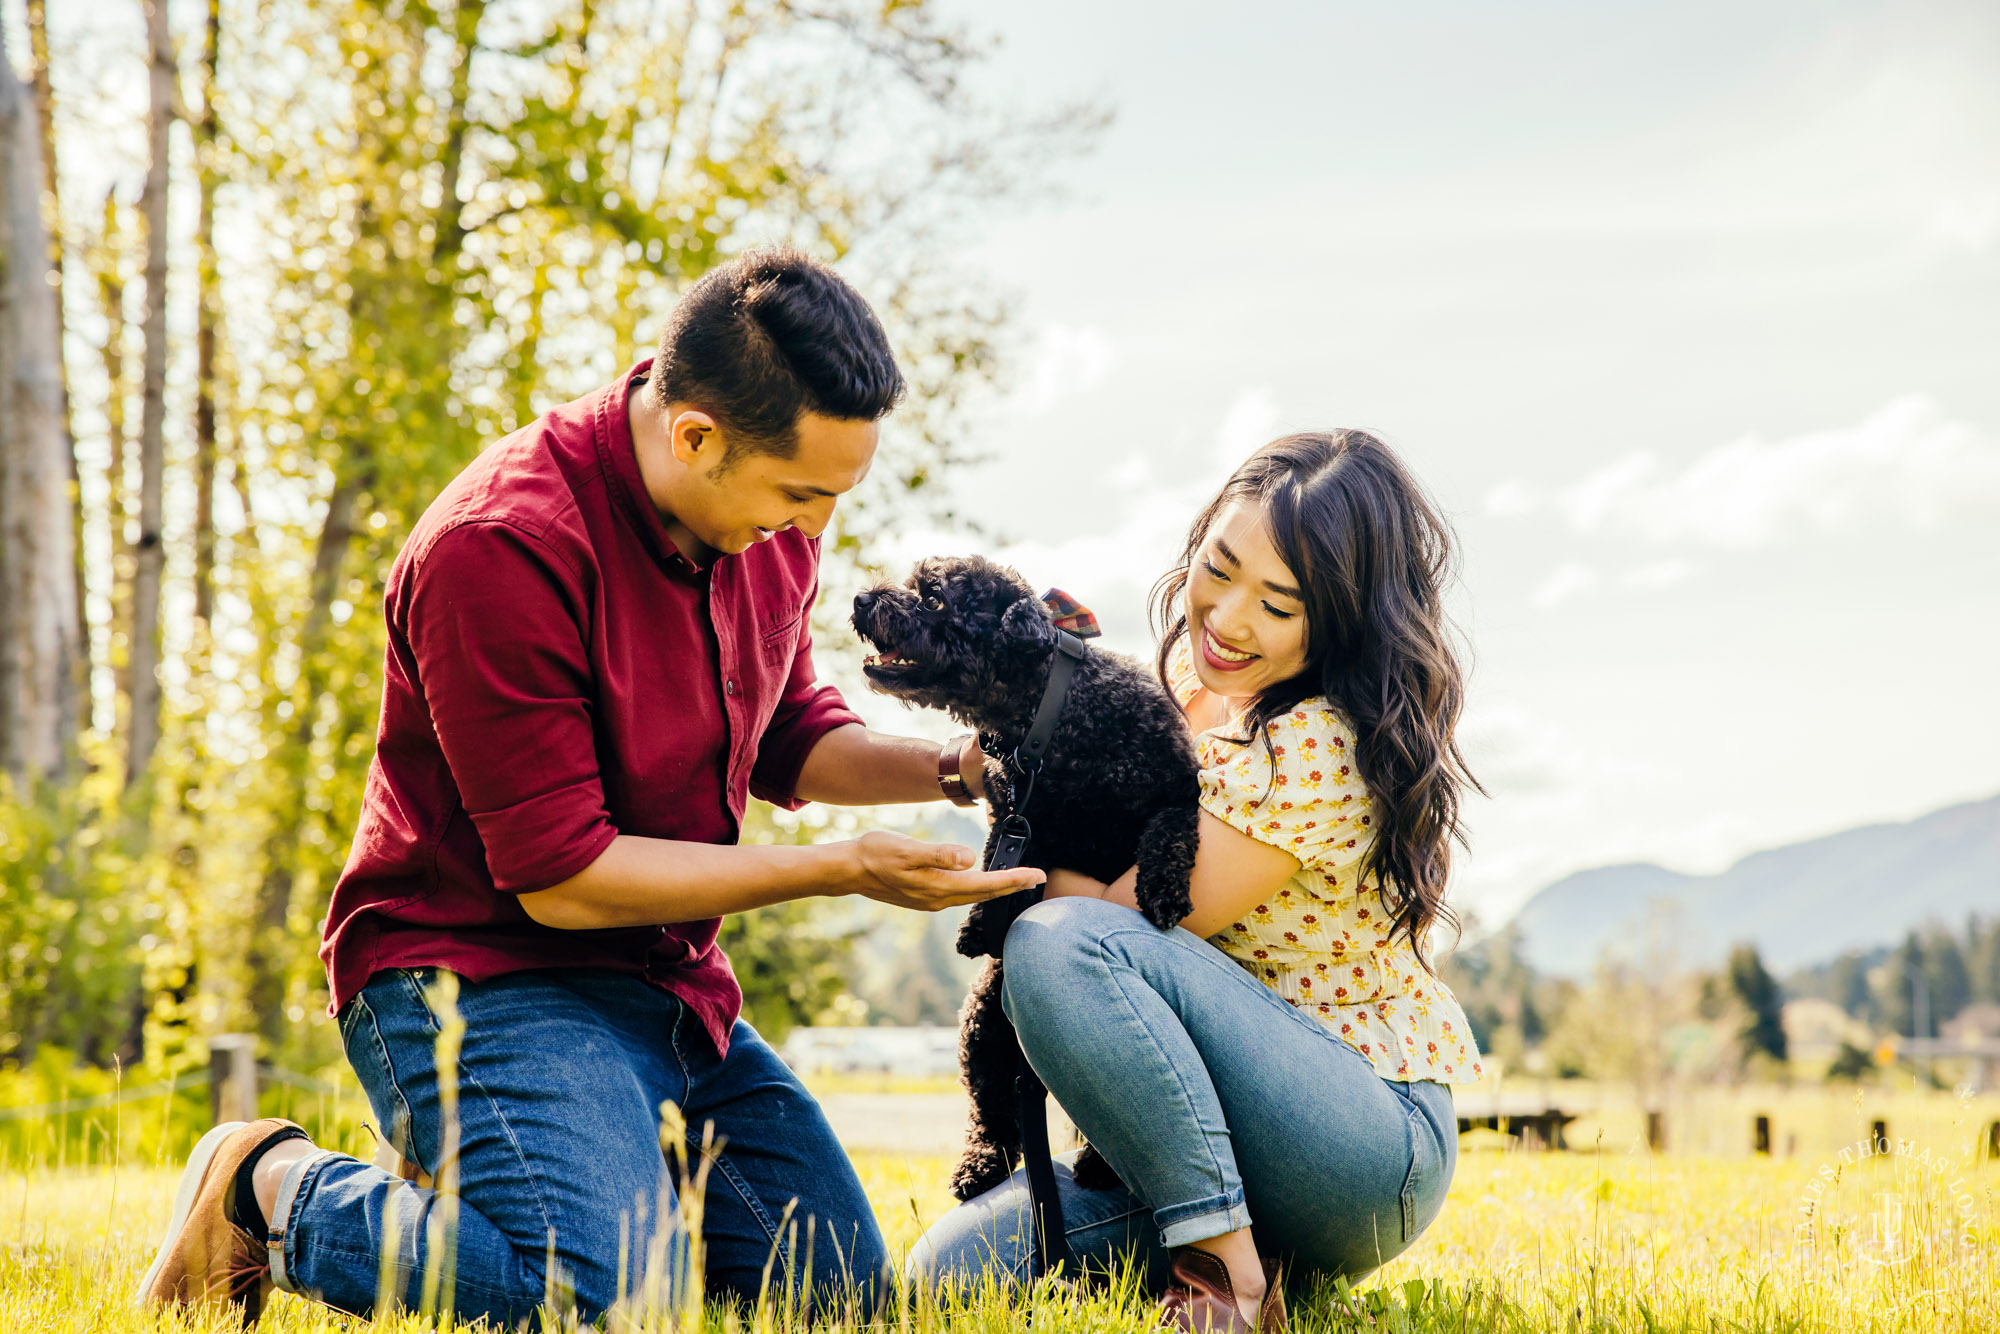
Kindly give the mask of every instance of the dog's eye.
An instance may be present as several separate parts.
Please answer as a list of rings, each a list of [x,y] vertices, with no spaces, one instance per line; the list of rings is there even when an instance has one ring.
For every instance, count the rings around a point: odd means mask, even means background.
[[[929,611],[944,611],[945,605],[941,597],[934,594],[925,598],[922,605]]]

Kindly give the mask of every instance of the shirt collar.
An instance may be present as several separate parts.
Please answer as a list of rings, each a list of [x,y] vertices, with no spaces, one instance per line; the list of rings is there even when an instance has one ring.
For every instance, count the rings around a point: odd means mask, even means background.
[[[598,407],[595,435],[599,455],[622,511],[657,560],[687,574],[699,574],[703,570],[678,549],[646,488],[639,468],[626,405],[634,381],[648,373],[653,358],[638,361],[603,391]]]

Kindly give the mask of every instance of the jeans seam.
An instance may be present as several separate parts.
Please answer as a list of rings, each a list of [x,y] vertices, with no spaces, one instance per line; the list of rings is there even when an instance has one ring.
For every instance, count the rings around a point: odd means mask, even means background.
[[[729,1161],[726,1154],[718,1149],[713,1156],[713,1161],[764,1232],[768,1240],[774,1244],[780,1239],[776,1225],[761,1201],[749,1187],[747,1182]],[[683,1004],[677,1007],[669,1032],[669,1046],[681,1071],[684,1096],[692,1087],[693,1079],[681,1044],[681,1030],[688,1008]],[[699,1152],[700,1142],[692,1122],[688,1122],[685,1138],[690,1147]]]
[[[1138,1206],[1121,1213],[1066,1227],[1065,1232],[1066,1236],[1074,1236],[1113,1223],[1120,1222],[1142,1214],[1149,1215],[1153,1212],[1149,1207]]]
[[[1197,950],[1180,943],[1176,946],[1206,965],[1231,974],[1238,974],[1247,979],[1279,1009],[1321,1039],[1351,1054],[1386,1082],[1393,1082],[1374,1067],[1374,1062],[1331,1028],[1286,1000],[1233,958],[1207,940],[1186,932],[1188,936],[1207,949]],[[1115,935],[1136,935],[1144,937],[1173,939],[1184,927],[1172,932],[1144,931],[1131,927],[1114,927],[1098,938],[1107,941]]]
[[[726,1154],[717,1151],[713,1160],[749,1211],[763,1229],[768,1240],[775,1244],[780,1240],[774,1223],[762,1202],[749,1187],[747,1182],[728,1161]]]
[[[464,1077],[478,1092],[494,1116],[521,1166],[523,1177],[530,1185],[542,1220],[544,1237],[555,1230],[540,1178],[498,1100],[488,1091],[464,1062],[464,1045],[462,1041],[458,1065],[464,1070]],[[434,1033],[442,1030],[435,1013],[414,980],[413,970],[401,970],[405,984],[429,1021]],[[468,1025],[465,1036],[470,1039],[472,1029]],[[434,1078],[441,1073],[434,1070]]]
[[[379,1059],[389,1090],[397,1104],[391,1111],[391,1124],[381,1129],[397,1152],[415,1160],[413,1108],[402,1088],[399,1076],[373,1007],[367,1003],[363,995],[357,994],[353,1001],[365,1015],[373,1040],[372,1053]],[[400,1133],[394,1117],[400,1111]],[[354,1026],[357,1030],[361,1021],[357,1017]]]
[[[1410,1139],[1410,1163],[1400,1195],[1402,1222],[1402,1241],[1406,1246],[1413,1241],[1415,1230],[1415,1206],[1414,1197],[1419,1149],[1418,1135],[1429,1131],[1428,1121],[1412,1102],[1405,1105],[1405,1123]]]
[[[1137,974],[1129,963],[1115,964],[1105,946],[1113,933],[1106,933],[1094,942],[1098,960],[1117,989],[1120,998],[1127,1006],[1129,1015],[1152,1049],[1156,1059],[1171,1072],[1185,1102],[1192,1112],[1194,1099],[1179,1068],[1160,1048],[1157,1040],[1134,1004],[1119,970]],[[1228,1178],[1205,1132],[1202,1136],[1202,1146],[1209,1156],[1213,1173],[1219,1182],[1226,1183]],[[1240,1179],[1236,1190],[1241,1191]]]

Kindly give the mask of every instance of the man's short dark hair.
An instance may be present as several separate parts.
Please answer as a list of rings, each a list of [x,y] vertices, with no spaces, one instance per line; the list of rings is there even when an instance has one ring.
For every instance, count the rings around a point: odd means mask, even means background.
[[[706,273],[672,308],[649,378],[660,404],[686,403],[709,413],[737,444],[789,459],[797,449],[797,421],[803,412],[852,421],[873,421],[889,413],[906,388],[880,323],[863,298],[829,267],[788,245],[754,249]]]

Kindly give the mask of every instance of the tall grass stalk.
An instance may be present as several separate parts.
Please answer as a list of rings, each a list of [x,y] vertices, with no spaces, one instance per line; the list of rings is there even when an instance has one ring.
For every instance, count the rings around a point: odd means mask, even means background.
[[[444,1325],[452,1323],[455,1306],[455,1269],[459,1195],[459,1060],[467,1027],[457,1005],[459,987],[457,975],[441,968],[426,996],[439,1025],[434,1048],[441,1127],[439,1157],[433,1172],[434,1194],[427,1232],[426,1261],[420,1310],[426,1315],[435,1314]]]

